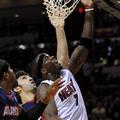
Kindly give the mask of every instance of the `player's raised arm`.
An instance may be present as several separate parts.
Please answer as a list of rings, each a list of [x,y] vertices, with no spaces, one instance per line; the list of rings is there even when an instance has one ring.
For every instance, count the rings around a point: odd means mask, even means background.
[[[80,43],[73,52],[70,59],[70,69],[74,75],[75,74],[76,74],[80,69],[85,62],[87,58],[88,54],[91,49],[93,45],[93,7],[89,7],[89,9],[84,10],[86,11],[85,14],[85,21],[81,37]]]
[[[57,45],[57,59],[60,64],[65,68],[68,68],[68,63],[69,65],[68,61],[69,62],[68,47],[65,33],[64,29],[65,19],[64,17],[57,15],[59,16],[54,16],[55,18],[54,19],[50,18],[49,18],[51,23],[55,28],[56,33]]]
[[[65,33],[64,28],[65,20],[73,11],[76,7],[79,2],[79,0],[75,0],[69,1],[71,0],[66,1],[66,0],[61,2],[61,1],[44,0],[44,5],[46,5],[46,9],[47,11],[48,17],[51,23],[55,28],[56,32],[57,44],[57,59],[60,64],[64,67],[62,68],[68,68],[69,66],[69,60],[68,47]],[[86,5],[86,2],[85,3]]]

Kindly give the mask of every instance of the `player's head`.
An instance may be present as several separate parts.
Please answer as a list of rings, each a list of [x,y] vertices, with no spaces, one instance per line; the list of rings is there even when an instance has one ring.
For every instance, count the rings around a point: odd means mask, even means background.
[[[55,76],[56,75],[60,75],[60,69],[62,68],[60,64],[58,63],[57,59],[53,56],[49,56],[48,54],[44,53],[37,55],[36,59],[35,60],[36,67],[37,71],[37,74],[40,78],[42,75],[43,79],[47,79],[51,76],[49,75]]]
[[[15,75],[8,62],[2,59],[0,59],[0,82],[4,83],[8,84],[7,85],[12,87],[15,83],[16,80]]]
[[[31,78],[33,77],[28,76],[30,75],[24,71],[19,71],[17,72],[16,73],[17,85],[14,90],[18,93],[24,92],[28,93],[26,92],[34,92],[36,90],[36,86],[35,81]]]

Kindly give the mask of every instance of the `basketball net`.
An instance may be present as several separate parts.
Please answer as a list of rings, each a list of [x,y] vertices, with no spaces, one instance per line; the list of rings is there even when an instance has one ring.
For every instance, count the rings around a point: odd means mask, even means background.
[[[55,19],[55,17],[58,17],[62,19],[66,19],[73,11],[76,7],[79,2],[79,0],[42,0],[45,2],[43,3],[46,7],[47,13],[49,18],[51,19]]]

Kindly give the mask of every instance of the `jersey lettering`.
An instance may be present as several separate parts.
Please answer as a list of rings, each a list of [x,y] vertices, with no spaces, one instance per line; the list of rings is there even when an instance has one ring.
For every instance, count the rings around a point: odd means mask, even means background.
[[[5,106],[3,116],[9,115],[18,116],[19,112],[18,107],[12,106]]]
[[[62,101],[63,101],[68,98],[71,94],[73,94],[76,90],[73,84],[72,80],[69,81],[71,81],[66,87],[61,90],[58,94],[61,100]]]

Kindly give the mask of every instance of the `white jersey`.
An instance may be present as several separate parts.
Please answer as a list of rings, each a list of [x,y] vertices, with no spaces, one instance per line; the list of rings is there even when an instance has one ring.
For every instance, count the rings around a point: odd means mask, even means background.
[[[66,69],[62,69],[64,70],[61,70],[61,75],[63,78],[63,79],[65,82],[63,87],[59,89],[54,98],[56,105],[58,113],[58,116],[63,120],[88,120],[87,114],[83,99],[81,92],[77,83],[75,80],[75,79],[70,71]],[[42,83],[46,83],[50,85],[54,82],[50,80],[44,80],[46,81],[42,81]]]

